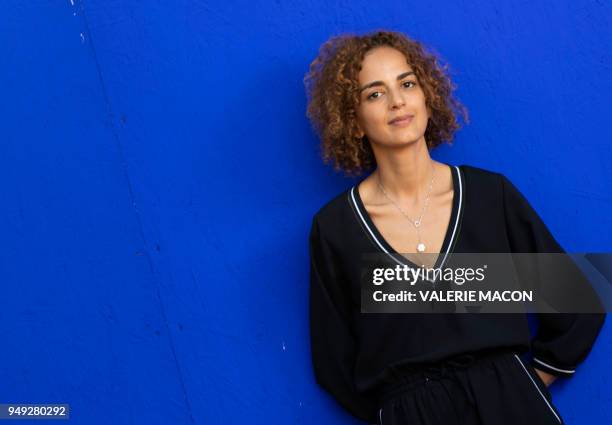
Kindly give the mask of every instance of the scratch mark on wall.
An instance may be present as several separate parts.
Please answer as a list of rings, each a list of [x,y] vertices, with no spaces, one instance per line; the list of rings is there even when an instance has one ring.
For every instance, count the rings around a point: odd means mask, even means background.
[[[141,239],[145,247],[144,251],[151,274],[152,278],[155,282],[157,300],[160,306],[160,312],[165,326],[168,331],[168,338],[172,357],[177,371],[178,379],[189,418],[191,423],[195,425],[195,421],[189,399],[182,371],[177,356],[174,342],[172,337],[172,333],[169,328],[166,310],[161,294],[160,284],[156,279],[157,274],[148,248],[150,245],[145,235],[143,223],[140,213],[136,207],[135,196],[132,181],[128,172],[127,162],[116,127],[113,122],[113,113],[111,104],[94,43],[93,44],[93,37],[90,43],[95,66],[108,116],[111,122],[110,128],[112,133],[112,138],[118,151],[119,161],[126,181],[129,197],[134,207],[134,211]],[[85,32],[81,33],[82,41],[85,33],[91,38],[91,32],[86,13],[81,2],[79,11],[83,18]],[[156,335],[160,335],[159,329],[155,331]]]

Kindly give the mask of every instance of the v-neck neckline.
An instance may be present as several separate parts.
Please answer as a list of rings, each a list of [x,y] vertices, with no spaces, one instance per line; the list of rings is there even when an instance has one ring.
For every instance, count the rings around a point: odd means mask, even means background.
[[[448,255],[457,236],[460,210],[463,203],[463,189],[461,181],[460,170],[457,166],[449,165],[451,169],[453,188],[453,196],[451,214],[446,230],[441,249],[432,268],[436,269],[442,267]],[[402,265],[406,265],[411,268],[420,268],[422,267],[409,260],[394,249],[383,236],[374,223],[370,215],[367,211],[358,190],[358,186],[365,179],[363,179],[351,189],[351,195],[357,207],[359,215],[362,221],[366,225],[366,229],[373,238],[379,248],[391,256]]]

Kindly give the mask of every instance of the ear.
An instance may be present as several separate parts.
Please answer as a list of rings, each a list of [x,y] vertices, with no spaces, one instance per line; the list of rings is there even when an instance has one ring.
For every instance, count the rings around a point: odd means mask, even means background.
[[[359,138],[363,138],[365,136],[365,132],[362,129],[359,123],[358,124],[357,120],[355,124],[357,132],[357,137]]]

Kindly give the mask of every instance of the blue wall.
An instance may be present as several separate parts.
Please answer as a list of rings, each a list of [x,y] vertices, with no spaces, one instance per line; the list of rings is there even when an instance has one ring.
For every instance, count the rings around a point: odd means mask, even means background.
[[[505,172],[523,191],[568,251],[609,251],[612,244],[612,148],[610,131],[612,8],[608,1],[488,2],[330,2],[73,1],[6,1],[0,2],[0,46],[2,50],[0,120],[0,156],[2,244],[0,254],[0,403],[71,403],[72,424],[269,424],[356,423],[314,384],[310,363],[307,318],[308,259],[307,238],[311,216],[323,203],[355,182],[321,165],[316,140],[305,117],[303,77],[320,44],[335,33],[385,28],[403,31],[433,47],[451,66],[459,97],[470,110],[472,123],[458,134],[453,147],[445,146],[433,152],[436,159],[455,164],[465,163]],[[605,423],[609,416],[609,362],[612,346],[608,324],[590,356],[574,377],[551,387],[555,401],[569,424]]]

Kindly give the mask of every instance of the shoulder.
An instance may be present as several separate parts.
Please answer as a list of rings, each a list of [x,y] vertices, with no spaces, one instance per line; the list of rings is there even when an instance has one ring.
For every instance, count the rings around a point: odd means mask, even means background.
[[[521,189],[505,174],[501,172],[473,166],[465,165],[460,165],[461,169],[464,173],[468,193],[472,194],[471,198],[475,202],[484,202],[489,206],[501,206],[504,210],[506,214],[526,214],[529,216],[536,214],[535,211]]]
[[[505,185],[513,185],[504,173],[491,169],[466,164],[458,165],[460,169],[466,184],[466,189],[473,193],[485,194],[502,193]]]
[[[351,211],[350,202],[349,204],[352,186],[335,195],[330,199],[324,202],[324,203],[313,215],[312,220],[321,226],[328,227],[332,227],[344,222]]]
[[[468,178],[471,182],[482,183],[492,183],[499,182],[500,178],[503,177],[503,174],[497,171],[491,169],[479,167],[473,165],[463,164],[458,166],[464,175],[467,180]]]

